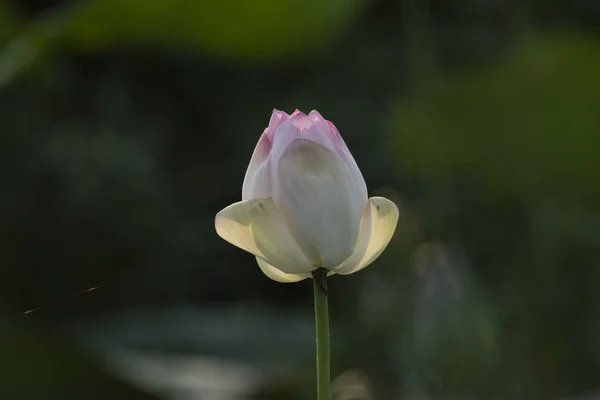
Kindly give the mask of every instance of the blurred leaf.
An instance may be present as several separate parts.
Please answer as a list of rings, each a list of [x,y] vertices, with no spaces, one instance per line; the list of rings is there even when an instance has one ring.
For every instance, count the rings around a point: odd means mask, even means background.
[[[205,1],[170,0],[86,0],[52,10],[37,21],[33,21],[25,33],[15,38],[16,33],[12,21],[0,6],[0,44],[14,38],[5,49],[0,50],[0,88],[29,68],[41,62],[40,58],[52,46],[61,43],[84,52],[104,51],[121,46],[141,46],[168,49],[183,49],[198,48],[215,57],[238,61],[259,62],[282,60],[306,60],[305,53],[324,51],[324,46],[340,34],[363,8],[366,0],[332,0],[325,2],[314,0],[272,0],[250,1],[245,0]]]
[[[402,361],[419,386],[432,393],[440,392],[461,395],[472,395],[479,389],[490,383],[497,360],[497,328],[494,314],[465,265],[464,257],[442,243],[425,243],[416,250],[414,256],[414,265],[422,279],[418,284],[412,329],[401,326],[398,330],[402,332],[400,344]]]
[[[233,308],[223,307],[196,307],[174,306],[158,308],[132,308],[113,316],[91,319],[82,324],[74,324],[69,332],[82,341],[100,349],[115,347],[144,351],[165,351],[188,354],[192,353],[243,361],[286,369],[294,369],[298,363],[308,362],[312,364],[314,345],[314,323],[312,315],[264,306],[260,308],[246,307]]]
[[[63,343],[52,340],[46,335],[42,338],[20,327],[8,325],[3,320],[0,332],[0,373],[2,377],[0,384],[0,398],[15,400],[78,400],[82,399],[117,400],[151,400],[157,398],[139,391],[111,376],[98,367],[93,361]]]
[[[17,17],[10,6],[0,2],[0,88],[5,83],[11,80],[16,73],[24,66],[29,64],[34,56],[31,44],[28,39],[19,40],[15,42],[11,43],[12,38],[17,34],[19,27],[19,22]]]
[[[37,58],[39,50],[38,43],[29,37],[23,37],[10,42],[0,53],[0,88],[7,84],[33,64]]]
[[[18,28],[19,22],[17,17],[11,7],[4,3],[5,2],[0,2],[0,47],[2,47],[13,37],[16,32]]]
[[[83,346],[90,349],[106,365],[119,376],[146,387],[159,386],[183,389],[192,386],[199,392],[228,383],[217,389],[225,396],[227,391],[244,390],[258,390],[270,393],[289,392],[312,393],[314,377],[314,319],[312,314],[276,307],[243,307],[215,306],[205,307],[173,306],[160,307],[131,308],[118,314],[81,320],[66,327],[66,333]],[[204,373],[195,380],[190,375],[192,369]],[[206,380],[219,371],[224,374],[218,379]],[[239,381],[235,385],[226,382],[233,379]],[[285,396],[287,400],[296,396]]]
[[[69,19],[65,31],[68,43],[85,50],[103,49],[122,44],[143,44],[173,47],[184,46],[199,46],[214,55],[237,59],[268,60],[294,55],[296,59],[306,57],[298,53],[318,47],[339,33],[352,19],[362,7],[364,0],[332,0],[324,2],[317,0],[262,0],[258,1],[238,0],[209,1],[165,0],[92,0],[77,4],[70,10]]]
[[[394,117],[394,133],[400,162],[409,169],[426,176],[437,177],[464,173],[498,193],[519,193],[533,191],[549,191],[560,194],[600,197],[600,182],[597,178],[600,162],[597,151],[600,146],[600,115],[597,110],[600,99],[600,45],[591,39],[562,36],[552,36],[523,44],[507,62],[481,71],[469,70],[451,77],[440,85],[418,94],[414,100],[400,107]]]

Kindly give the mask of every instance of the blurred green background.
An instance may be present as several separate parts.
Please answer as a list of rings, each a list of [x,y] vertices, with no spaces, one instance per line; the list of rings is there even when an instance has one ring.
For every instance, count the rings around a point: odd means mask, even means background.
[[[315,399],[312,288],[310,282],[279,284],[262,275],[253,257],[222,241],[213,230],[215,212],[240,199],[242,180],[254,146],[274,107],[285,111],[317,109],[338,127],[364,174],[371,195],[384,195],[398,202],[402,214],[394,240],[376,263],[353,276],[334,276],[329,283],[332,326],[332,375],[338,400],[443,399],[600,399],[600,1],[582,0],[4,0],[0,2],[0,390],[1,400],[150,399],[182,400]]]

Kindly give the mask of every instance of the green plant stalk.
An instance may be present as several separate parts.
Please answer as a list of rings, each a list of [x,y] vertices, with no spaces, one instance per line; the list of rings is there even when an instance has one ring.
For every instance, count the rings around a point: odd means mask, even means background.
[[[331,400],[330,387],[330,353],[329,320],[328,304],[327,285],[327,270],[320,268],[313,272],[313,281],[316,325],[316,357],[317,379],[317,396],[318,400]]]

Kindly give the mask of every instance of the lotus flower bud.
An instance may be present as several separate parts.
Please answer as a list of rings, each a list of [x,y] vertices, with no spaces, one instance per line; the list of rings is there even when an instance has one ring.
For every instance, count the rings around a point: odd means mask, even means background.
[[[368,198],[366,184],[360,170],[335,126],[313,110],[308,116],[297,110],[291,115],[274,109],[269,125],[258,141],[248,167],[242,187],[242,201],[229,206],[218,213],[215,220],[216,231],[223,239],[255,256],[259,266],[268,277],[280,282],[294,282],[310,277],[312,271],[321,267],[338,274],[350,274],[360,270],[372,263],[386,247],[394,233],[398,218],[398,208],[390,200],[379,197]]]

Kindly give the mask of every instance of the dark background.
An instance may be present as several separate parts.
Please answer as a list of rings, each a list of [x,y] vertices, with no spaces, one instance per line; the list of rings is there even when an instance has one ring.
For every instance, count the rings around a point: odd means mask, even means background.
[[[213,230],[214,213],[240,199],[242,180],[254,146],[275,108],[287,111],[316,109],[338,127],[364,174],[371,195],[383,195],[396,201],[402,212],[394,240],[374,265],[352,276],[334,276],[329,283],[332,326],[332,375],[346,399],[553,399],[592,396],[600,389],[600,2],[593,0],[212,0],[0,0],[0,399],[17,399],[315,399],[311,282],[280,284],[263,277],[253,257],[222,241]]]

